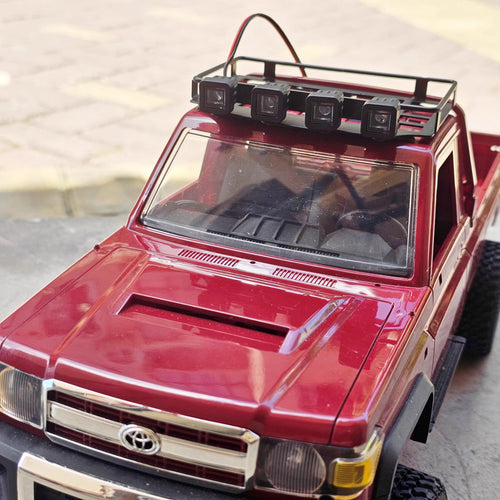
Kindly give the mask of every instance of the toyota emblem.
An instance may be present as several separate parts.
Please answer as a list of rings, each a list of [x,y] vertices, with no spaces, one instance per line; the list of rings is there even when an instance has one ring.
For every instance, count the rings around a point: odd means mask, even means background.
[[[134,424],[130,424],[122,427],[119,432],[119,439],[121,444],[126,448],[131,451],[147,455],[154,455],[161,449],[161,441],[158,435],[153,431],[147,428]]]

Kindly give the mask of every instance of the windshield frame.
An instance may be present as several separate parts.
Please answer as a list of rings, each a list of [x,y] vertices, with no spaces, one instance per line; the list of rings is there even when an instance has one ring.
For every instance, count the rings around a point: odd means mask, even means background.
[[[347,270],[380,274],[386,276],[411,277],[414,269],[414,257],[417,207],[417,189],[419,177],[419,167],[415,164],[365,159],[342,155],[306,150],[306,149],[224,137],[187,128],[180,135],[163,165],[162,170],[149,194],[139,219],[141,224],[149,228],[173,235],[241,250],[287,259],[339,268]],[[409,186],[408,191],[407,238],[405,265],[370,261],[342,257],[330,251],[324,251],[319,248],[311,249],[279,243],[247,238],[237,234],[223,234],[165,219],[151,216],[151,212],[159,202],[161,189],[177,161],[182,148],[192,136],[211,142],[238,148],[257,148],[261,151],[287,154],[296,159],[307,160],[315,163],[328,162],[339,166],[350,165],[356,168],[388,171],[397,169],[408,173]],[[261,216],[271,222],[262,222],[271,224],[273,216]],[[180,191],[173,191],[170,195],[174,195]],[[206,167],[200,167],[200,171]]]

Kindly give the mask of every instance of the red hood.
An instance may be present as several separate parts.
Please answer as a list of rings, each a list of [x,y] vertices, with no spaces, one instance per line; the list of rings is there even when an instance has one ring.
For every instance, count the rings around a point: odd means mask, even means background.
[[[312,293],[310,287],[246,275],[205,269],[200,266],[180,261],[156,261],[144,252],[121,248],[111,253],[44,306],[41,311],[14,331],[3,345],[4,358],[26,350],[37,353],[48,362],[47,376],[106,394],[165,410],[246,427],[263,434],[328,442],[335,419],[368,353],[391,310],[389,302],[327,290]]]

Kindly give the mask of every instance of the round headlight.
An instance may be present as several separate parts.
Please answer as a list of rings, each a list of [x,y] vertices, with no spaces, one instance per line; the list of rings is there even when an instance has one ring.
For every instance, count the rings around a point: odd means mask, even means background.
[[[38,378],[18,370],[11,367],[6,367],[0,373],[0,410],[15,419],[32,424],[37,426],[41,426],[41,401],[42,381]]]
[[[311,494],[318,490],[322,485],[326,478],[326,466],[319,453],[310,445],[304,443],[294,442],[282,442],[276,445],[270,450],[265,463],[265,473],[267,478],[274,488],[290,493],[303,494]]]

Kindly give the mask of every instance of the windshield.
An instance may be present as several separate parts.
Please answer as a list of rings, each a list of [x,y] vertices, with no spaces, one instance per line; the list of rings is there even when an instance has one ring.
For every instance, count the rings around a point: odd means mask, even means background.
[[[198,133],[190,132],[183,135],[170,157],[143,213],[142,222],[147,226],[174,234],[248,250],[321,264],[398,276],[410,276],[413,267],[414,203],[415,178],[417,170],[415,166],[364,161],[298,149],[278,147],[259,143],[222,140]]]

